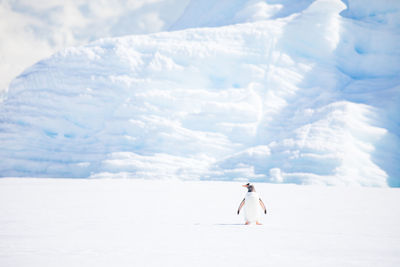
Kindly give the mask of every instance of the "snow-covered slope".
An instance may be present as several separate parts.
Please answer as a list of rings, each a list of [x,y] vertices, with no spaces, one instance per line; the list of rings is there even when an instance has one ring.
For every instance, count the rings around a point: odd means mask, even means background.
[[[301,1],[294,5],[288,1],[220,1],[218,5],[210,1],[192,1],[173,29],[195,28],[154,34],[100,40],[85,46],[66,49],[28,69],[13,81],[0,107],[0,176],[91,177],[127,177],[161,179],[167,178],[221,180],[246,179],[267,182],[292,183],[357,184],[372,186],[400,186],[399,126],[400,74],[400,1],[373,1],[366,6],[360,1],[318,0],[313,2]],[[258,16],[256,5],[266,5],[275,11]],[[213,14],[222,9],[226,10],[226,16],[217,19]],[[202,17],[208,6],[210,15]]]
[[[215,27],[241,23],[260,21],[268,19],[274,19],[289,16],[301,12],[307,8],[314,0],[299,0],[295,1],[291,0],[249,0],[245,1],[241,0],[221,0],[217,1],[211,0],[191,0],[187,6],[183,15],[169,28],[172,30],[202,27]]]
[[[40,1],[14,0],[0,0],[0,7],[0,91],[0,95],[7,88],[12,79],[28,67],[40,60],[51,55],[60,50],[70,46],[82,45],[100,38],[111,37],[117,37],[125,35],[154,33],[169,29],[181,15],[190,0],[103,0],[99,1],[85,0],[62,0]]]

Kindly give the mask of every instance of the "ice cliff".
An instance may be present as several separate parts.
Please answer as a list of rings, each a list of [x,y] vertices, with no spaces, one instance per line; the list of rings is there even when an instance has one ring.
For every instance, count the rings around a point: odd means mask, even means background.
[[[385,186],[400,186],[400,1],[393,1],[327,0],[305,1],[272,0],[268,1],[211,1],[192,0],[181,17],[168,32],[103,39],[84,46],[69,48],[39,62],[14,79],[0,103],[0,176],[71,177],[123,177],[153,179],[214,180],[247,180],[265,182],[309,184]]]

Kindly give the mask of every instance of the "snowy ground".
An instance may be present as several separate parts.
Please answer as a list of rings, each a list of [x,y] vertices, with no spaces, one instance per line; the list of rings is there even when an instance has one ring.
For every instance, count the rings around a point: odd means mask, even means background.
[[[336,187],[263,184],[256,184],[256,188],[266,204],[269,212],[263,219],[263,226],[245,226],[241,217],[236,215],[236,210],[246,191],[236,182],[207,182],[153,181],[122,179],[18,179],[6,178],[0,180],[0,267],[35,266],[281,266],[400,266],[400,209],[398,204],[400,200],[399,189],[388,188]]]

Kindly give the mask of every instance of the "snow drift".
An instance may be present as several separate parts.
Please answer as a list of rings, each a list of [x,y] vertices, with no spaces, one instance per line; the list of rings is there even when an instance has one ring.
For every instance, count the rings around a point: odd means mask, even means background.
[[[174,178],[186,180],[243,180],[284,183],[355,184],[371,186],[400,186],[399,130],[400,70],[400,3],[396,1],[373,1],[366,6],[360,1],[319,0],[315,1],[247,1],[193,1],[170,30],[183,30],[99,40],[85,46],[68,48],[32,66],[13,81],[0,106],[0,176],[74,177],[126,177],[155,179]],[[203,15],[203,9],[210,9],[209,15]],[[212,14],[225,14],[217,18]]]

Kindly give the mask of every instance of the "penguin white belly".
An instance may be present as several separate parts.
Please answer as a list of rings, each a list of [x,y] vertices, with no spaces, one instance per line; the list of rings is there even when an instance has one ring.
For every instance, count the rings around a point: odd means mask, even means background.
[[[245,220],[248,222],[253,223],[259,221],[260,217],[260,210],[259,197],[257,193],[255,192],[248,192],[245,197],[244,214]]]

